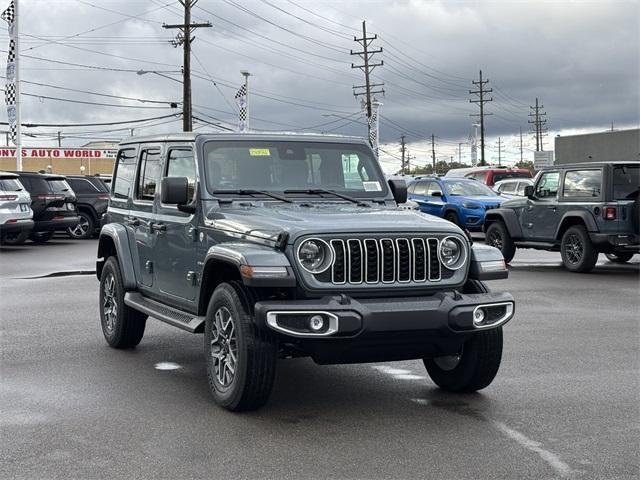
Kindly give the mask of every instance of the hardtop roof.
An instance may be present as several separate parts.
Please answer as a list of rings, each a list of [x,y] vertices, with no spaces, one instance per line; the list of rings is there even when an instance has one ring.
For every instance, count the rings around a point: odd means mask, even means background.
[[[205,141],[210,140],[228,141],[232,140],[255,141],[307,141],[333,143],[342,143],[367,144],[366,140],[362,137],[335,135],[327,135],[315,133],[271,132],[253,132],[249,133],[231,132],[209,133],[178,132],[174,133],[153,135],[126,138],[120,142],[120,145],[128,145],[140,143],[171,142],[194,142],[201,139]]]

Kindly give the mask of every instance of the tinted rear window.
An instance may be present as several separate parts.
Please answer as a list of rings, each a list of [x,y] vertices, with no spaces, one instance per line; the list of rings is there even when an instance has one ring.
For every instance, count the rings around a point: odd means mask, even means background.
[[[631,166],[627,166],[615,167],[613,171],[613,189],[614,199],[618,200],[629,199],[633,199],[637,198],[640,187],[640,166],[635,165]]]
[[[529,173],[521,172],[506,172],[504,173],[496,173],[493,175],[493,179],[494,183],[503,180],[510,178],[531,178],[531,175]]]
[[[66,181],[67,180],[60,179],[57,179],[53,180],[48,180],[51,190],[52,191],[56,193],[65,193],[71,191],[71,187],[69,185]]]
[[[18,180],[13,178],[0,178],[0,191],[19,191],[23,189],[22,186]]]

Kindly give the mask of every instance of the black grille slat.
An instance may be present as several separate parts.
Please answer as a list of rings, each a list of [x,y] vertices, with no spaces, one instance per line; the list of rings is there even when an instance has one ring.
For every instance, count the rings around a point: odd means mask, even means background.
[[[332,240],[331,245],[334,251],[335,258],[332,268],[333,283],[346,283],[346,268],[345,255],[344,242],[340,240]]]
[[[357,240],[349,239],[347,243],[349,262],[348,261],[349,271],[348,277],[349,279],[349,283],[361,283],[363,279],[363,265],[364,261],[361,243]]]
[[[398,270],[398,282],[407,282],[411,281],[412,267],[412,261],[409,241],[406,239],[397,239],[396,242],[398,256],[397,260]]]
[[[432,238],[428,240],[429,254],[429,281],[439,281],[441,278],[441,266],[438,257],[438,240]]]
[[[368,283],[377,283],[379,280],[379,272],[380,268],[378,242],[373,239],[364,240],[365,256],[365,281]]]
[[[421,239],[412,239],[412,243],[414,260],[414,281],[425,281],[427,276],[426,259],[426,251],[424,241]]]
[[[380,242],[382,253],[382,281],[389,283],[393,282],[395,278],[395,251],[393,241],[389,239],[384,239]]]

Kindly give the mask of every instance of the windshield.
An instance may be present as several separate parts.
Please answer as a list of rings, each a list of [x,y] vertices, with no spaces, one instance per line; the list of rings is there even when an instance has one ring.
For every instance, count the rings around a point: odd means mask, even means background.
[[[18,180],[13,178],[0,178],[0,191],[5,191],[9,192],[16,191],[20,191],[24,189]]]
[[[384,197],[387,193],[386,183],[371,151],[365,145],[316,142],[288,141],[210,141],[205,144],[204,153],[207,188],[209,192],[214,193],[222,191],[251,189],[272,192],[283,192],[287,190],[325,189],[343,193],[355,197]]]
[[[618,200],[631,199],[637,198],[639,194],[640,184],[640,166],[635,165],[633,166],[627,166],[615,167],[613,171],[613,181],[614,199]]]
[[[448,194],[454,196],[496,196],[496,193],[482,183],[476,181],[462,180],[447,180],[443,182]]]

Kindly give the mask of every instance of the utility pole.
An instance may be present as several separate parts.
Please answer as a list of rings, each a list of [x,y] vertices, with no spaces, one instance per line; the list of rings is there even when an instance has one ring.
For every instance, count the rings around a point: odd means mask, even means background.
[[[405,158],[406,152],[405,135],[401,135],[401,173],[404,174],[405,172],[406,159]]]
[[[522,166],[523,158],[523,141],[522,132],[522,128],[520,125],[520,162]]]
[[[480,166],[486,166],[485,157],[485,143],[484,145],[485,134],[484,119],[485,115],[492,115],[484,112],[484,104],[493,100],[493,98],[486,98],[485,95],[492,92],[492,88],[486,89],[484,86],[489,83],[488,79],[483,81],[482,76],[482,70],[479,71],[479,81],[472,81],[472,84],[478,87],[478,90],[469,90],[469,93],[473,95],[478,95],[478,99],[469,99],[470,103],[474,103],[479,104],[480,110],[480,115],[474,114],[470,116],[480,116],[481,140],[481,153]]]
[[[501,137],[498,137],[498,143],[497,141],[498,149],[498,167],[501,167],[501,155],[502,149],[504,142],[501,141]]]
[[[431,137],[432,149],[432,154],[433,170],[433,174],[436,175],[436,164],[435,145],[435,136],[433,133]]]
[[[540,104],[537,97],[535,100],[535,106],[530,106],[531,112],[529,115],[534,120],[528,120],[528,123],[534,125],[534,129],[533,133],[535,134],[536,142],[536,151],[540,151],[544,150],[542,137],[546,134],[547,130],[546,125],[546,113],[541,110],[545,107]]]
[[[191,71],[190,66],[191,44],[195,38],[191,36],[191,32],[197,28],[204,27],[211,27],[211,22],[201,23],[191,23],[191,8],[196,4],[198,0],[178,0],[184,7],[184,24],[162,24],[163,28],[168,29],[179,29],[180,33],[171,42],[174,47],[183,46],[183,131],[188,132],[192,131],[192,111],[191,88]]]
[[[57,136],[58,148],[62,147],[61,146],[61,132],[59,131],[57,132]]]
[[[351,69],[361,69],[365,77],[365,85],[353,86],[354,97],[365,96],[365,105],[369,137],[371,136],[372,124],[372,95],[379,93],[384,94],[384,88],[374,90],[378,87],[383,87],[384,83],[371,83],[370,74],[375,68],[384,64],[382,60],[378,63],[372,63],[371,60],[376,53],[382,53],[383,48],[373,49],[370,48],[373,41],[377,39],[377,34],[372,37],[367,37],[366,28],[366,22],[362,21],[362,38],[358,38],[354,36],[354,41],[362,45],[363,50],[355,52],[351,49],[350,54],[360,56],[364,63],[360,65],[351,64]]]
[[[461,147],[463,143],[461,142],[459,142],[458,145],[458,163],[461,164]]]

